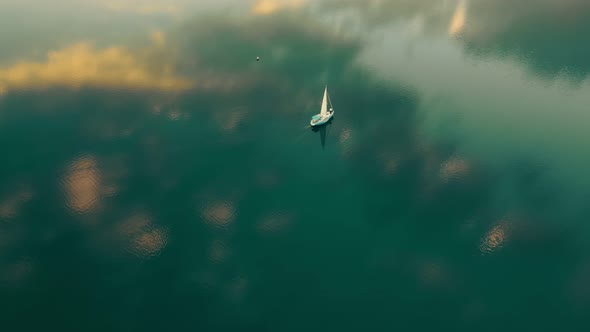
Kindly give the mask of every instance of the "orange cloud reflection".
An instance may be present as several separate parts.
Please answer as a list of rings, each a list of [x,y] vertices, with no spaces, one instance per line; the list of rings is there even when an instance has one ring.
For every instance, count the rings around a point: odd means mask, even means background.
[[[287,9],[295,9],[300,7],[305,4],[308,0],[257,0],[254,5],[252,10],[254,14],[261,15],[269,15],[274,13],[280,10]]]
[[[117,232],[125,243],[129,252],[139,258],[148,258],[158,254],[167,244],[168,240],[168,234],[167,230],[152,223],[150,216],[144,213],[138,213],[120,223],[117,227]]]
[[[498,250],[503,247],[508,237],[509,227],[508,222],[503,221],[496,225],[490,230],[488,232],[482,240],[480,247],[481,254],[489,254],[494,252]]]
[[[459,157],[452,157],[445,161],[441,166],[439,174],[440,178],[445,182],[461,180],[468,174],[471,168],[469,162]]]
[[[161,31],[157,30],[157,31],[152,32],[150,36],[151,39],[155,46],[162,47],[164,46],[166,42],[166,38],[164,33]]]
[[[460,0],[456,8],[450,23],[449,28],[449,34],[452,36],[456,35],[462,32],[465,26],[466,18],[466,0]]]
[[[167,91],[179,91],[188,89],[192,87],[192,82],[186,79],[176,77],[168,70],[163,73],[156,73],[150,70],[139,58],[122,47],[112,47],[100,50],[95,49],[92,45],[83,42],[55,51],[49,51],[46,62],[22,62],[6,68],[0,68],[0,91],[27,89],[40,89],[55,86],[62,86],[76,89],[84,86],[124,88],[129,89],[151,89]],[[164,36],[160,33],[155,33],[152,37],[156,43],[164,43]]]
[[[206,223],[212,226],[219,228],[224,228],[228,226],[234,220],[235,216],[235,210],[232,201],[219,201],[208,205],[203,209],[201,214]]]
[[[76,160],[71,164],[63,181],[67,206],[76,213],[86,213],[93,210],[98,206],[100,193],[100,173],[97,167],[95,158],[91,156],[87,156],[80,159]]]
[[[133,248],[135,253],[139,256],[143,257],[147,257],[152,256],[160,252],[161,249],[166,245],[167,239],[167,232],[159,228],[155,228],[139,235],[134,239],[133,244]]]

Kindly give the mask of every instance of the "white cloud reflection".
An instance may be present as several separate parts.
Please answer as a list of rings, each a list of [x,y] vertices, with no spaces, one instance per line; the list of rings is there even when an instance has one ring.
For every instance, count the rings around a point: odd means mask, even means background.
[[[373,33],[384,36],[378,42],[368,43],[356,61],[360,64],[385,80],[417,90],[420,97],[420,130],[428,136],[456,140],[458,151],[467,158],[481,160],[492,165],[497,165],[503,162],[523,158],[547,165],[552,165],[551,171],[554,178],[562,181],[568,177],[571,183],[587,182],[586,170],[590,165],[590,157],[582,152],[589,137],[586,125],[590,120],[586,107],[590,102],[590,80],[574,85],[565,76],[549,81],[528,73],[526,68],[516,61],[509,59],[471,58],[466,55],[462,46],[442,35],[436,38],[424,35],[417,36],[404,34],[399,25],[393,24]],[[445,179],[466,167],[462,162],[452,161],[443,166],[441,174]]]

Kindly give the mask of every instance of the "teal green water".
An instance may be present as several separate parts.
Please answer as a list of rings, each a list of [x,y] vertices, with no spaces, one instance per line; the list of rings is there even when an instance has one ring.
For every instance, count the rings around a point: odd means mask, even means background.
[[[3,331],[585,331],[590,323],[590,208],[589,144],[590,66],[590,6],[586,0],[538,0],[534,2],[499,0],[381,0],[201,0],[28,1],[5,0],[0,6],[0,145],[3,156],[0,165],[0,323]],[[332,123],[318,130],[309,128],[310,117],[318,112],[326,83],[336,112]]]

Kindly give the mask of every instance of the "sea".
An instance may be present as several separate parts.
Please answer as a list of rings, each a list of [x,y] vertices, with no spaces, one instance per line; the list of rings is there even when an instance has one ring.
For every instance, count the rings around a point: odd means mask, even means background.
[[[213,331],[294,332],[311,331],[590,331],[590,1],[582,0],[4,0],[0,1],[0,330],[5,331],[126,331]],[[310,118],[318,113],[326,86],[335,114],[326,126],[310,128]]]

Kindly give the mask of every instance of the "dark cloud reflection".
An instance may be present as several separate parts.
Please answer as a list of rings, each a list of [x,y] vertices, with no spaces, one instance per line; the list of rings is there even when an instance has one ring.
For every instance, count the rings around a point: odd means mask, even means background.
[[[590,48],[585,38],[590,32],[590,2],[583,0],[569,0],[561,1],[543,0],[532,2],[518,2],[503,0],[485,0],[468,2],[467,19],[468,23],[463,33],[463,39],[470,51],[479,54],[488,54],[499,57],[510,56],[526,63],[537,72],[545,76],[554,76],[562,74],[579,79],[585,78],[590,71]]]

